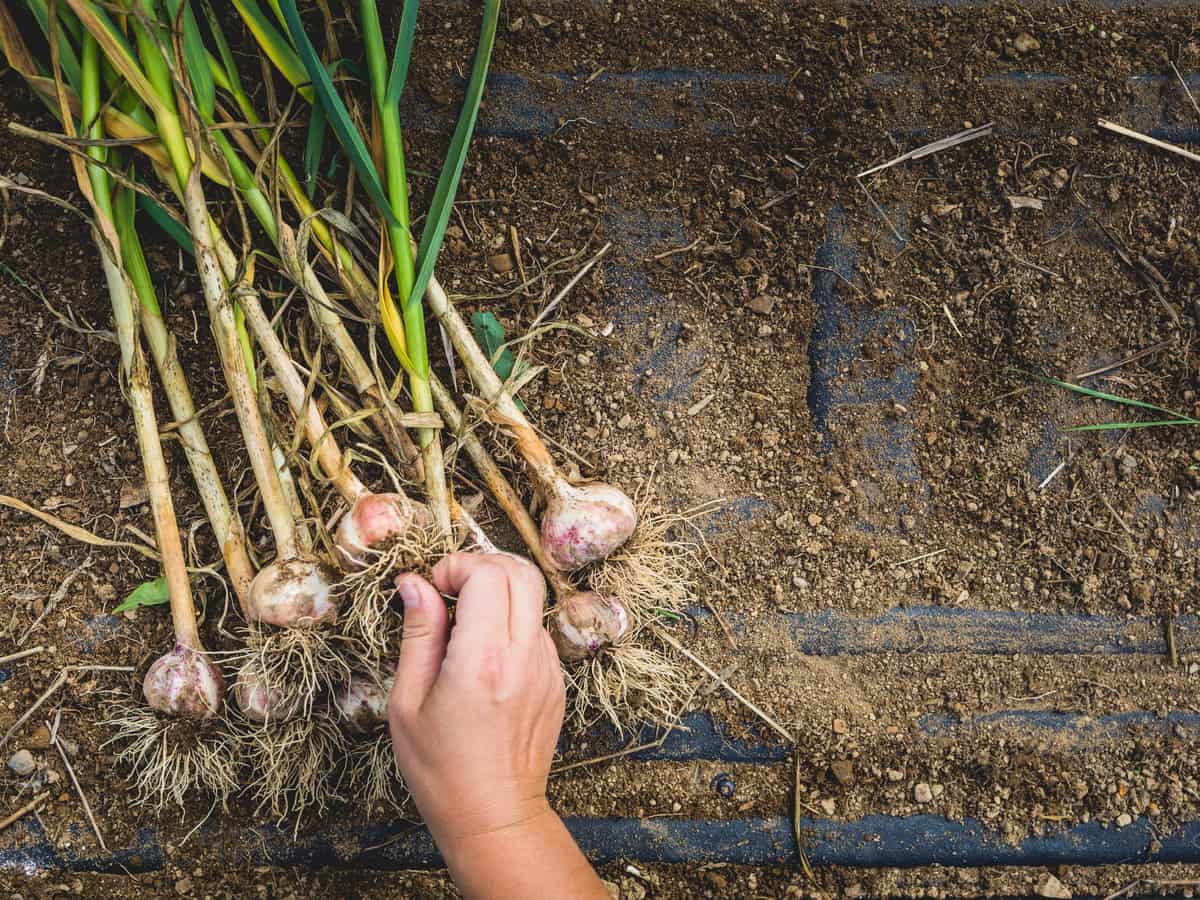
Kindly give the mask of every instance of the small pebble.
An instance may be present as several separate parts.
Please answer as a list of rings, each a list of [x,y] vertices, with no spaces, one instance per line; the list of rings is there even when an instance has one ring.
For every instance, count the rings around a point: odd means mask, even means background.
[[[36,767],[36,763],[32,754],[28,749],[21,749],[12,754],[7,763],[9,769],[19,776],[27,776],[33,773]]]
[[[1026,32],[1021,32],[1014,40],[1014,48],[1020,53],[1025,54],[1040,49],[1041,45],[1039,41],[1033,36]]]
[[[853,786],[855,779],[853,762],[849,760],[838,760],[830,764],[830,770],[837,783],[844,787]]]
[[[513,267],[513,261],[511,256],[507,253],[494,254],[488,258],[488,263],[493,272],[497,274],[506,274],[512,271]]]
[[[929,784],[921,782],[916,785],[914,791],[914,798],[917,803],[926,804],[932,802],[933,798],[932,791]]]
[[[29,747],[38,750],[44,750],[50,748],[50,733],[48,728],[43,724],[36,729],[29,741]]]
[[[832,724],[832,729],[835,734],[842,735],[846,734],[848,731],[848,725],[843,719],[835,718]]]
[[[747,303],[747,307],[753,312],[760,315],[769,315],[772,311],[777,301],[776,298],[766,295],[761,295],[751,300]]]
[[[1116,822],[1117,826],[1123,828],[1129,826],[1133,822],[1132,816],[1128,813],[1122,813],[1117,817]]]
[[[831,798],[825,798],[820,801],[820,806],[827,816],[833,816],[836,812],[836,801]]]
[[[726,773],[721,773],[713,779],[712,786],[715,792],[720,796],[727,799],[733,797],[736,787],[734,780]]]
[[[1057,898],[1057,900],[1070,900],[1072,893],[1063,885],[1059,879],[1048,872],[1038,888],[1038,896],[1045,898]]]
[[[185,877],[175,882],[175,889],[178,894],[185,895],[191,892],[192,886],[192,879],[189,877]]]

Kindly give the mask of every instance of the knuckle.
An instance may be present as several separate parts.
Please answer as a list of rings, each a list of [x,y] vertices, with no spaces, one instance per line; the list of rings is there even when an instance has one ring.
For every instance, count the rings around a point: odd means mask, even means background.
[[[476,677],[484,689],[490,693],[495,694],[501,692],[505,679],[505,673],[506,669],[504,655],[498,648],[488,648],[481,653],[476,663]]]
[[[482,558],[470,575],[470,580],[477,580],[487,583],[510,579],[508,570],[497,555],[489,555]]]
[[[503,566],[516,599],[525,599],[536,598],[544,605],[547,590],[545,580],[541,572],[533,562],[516,554],[502,553],[495,556],[496,562]]]
[[[431,625],[427,622],[422,621],[404,622],[401,638],[402,642],[402,652],[404,643],[414,641],[419,641],[431,637],[433,632]]]

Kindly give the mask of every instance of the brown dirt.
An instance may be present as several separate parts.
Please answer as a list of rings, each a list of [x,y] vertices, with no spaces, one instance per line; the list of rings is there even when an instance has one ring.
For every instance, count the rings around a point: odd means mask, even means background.
[[[1094,130],[1096,116],[1119,118],[1130,100],[1130,74],[1200,70],[1194,19],[1183,12],[991,5],[985,8],[813,7],[760,3],[508,5],[495,65],[499,71],[592,73],[669,66],[781,74],[781,82],[673,86],[639,114],[673,119],[672,131],[572,122],[533,142],[488,136],[477,141],[440,273],[452,291],[506,295],[488,303],[517,334],[545,300],[540,284],[528,298],[487,263],[517,228],[530,270],[615,242],[613,251],[564,301],[564,319],[589,329],[618,323],[610,342],[556,329],[533,345],[548,373],[525,394],[543,430],[582,455],[581,470],[634,488],[652,472],[658,495],[676,509],[723,497],[757,497],[770,511],[711,538],[722,578],[704,586],[707,604],[746,623],[736,654],[709,620],[691,645],[720,671],[736,659],[735,684],[799,736],[803,803],[833,818],[914,813],[917,782],[943,788],[923,812],[981,818],[1007,836],[1144,813],[1165,830],[1200,813],[1195,734],[1130,734],[1078,748],[981,727],[930,737],[917,722],[931,712],[962,721],[1002,709],[1046,708],[1097,716],[1137,710],[1195,712],[1197,666],[1187,655],[1174,670],[1157,658],[934,655],[803,656],[775,631],[778,612],[828,609],[865,616],[908,604],[1157,617],[1197,613],[1195,534],[1179,526],[1200,485],[1196,431],[1165,428],[1047,440],[1040,423],[1066,427],[1109,420],[1127,410],[1081,402],[1021,373],[1078,374],[1166,340],[1164,348],[1108,374],[1093,386],[1200,415],[1193,334],[1200,311],[1200,204],[1194,165]],[[136,445],[117,383],[114,344],[63,325],[46,305],[0,271],[0,490],[109,538],[152,529],[146,504],[121,502],[140,482]],[[67,663],[141,666],[167,647],[169,623],[156,609],[125,617],[118,629],[89,636],[89,624],[152,572],[140,557],[82,546],[22,514],[0,508],[0,595],[11,600],[0,651],[7,654],[67,574],[84,571],[28,643],[48,647],[0,686],[0,728],[7,728]],[[859,279],[840,293],[854,312],[891,317],[841,376],[893,378],[910,343],[919,374],[910,403],[869,403],[831,423],[831,455],[808,407],[814,266],[835,204],[859,257]],[[792,766],[722,766],[739,784],[732,803],[710,790],[714,764],[618,763],[574,771],[552,783],[555,806],[572,815],[788,815],[793,789]],[[868,896],[1027,894],[1043,876],[1027,871],[818,872],[816,885],[789,869],[644,867],[641,879],[614,865],[605,869],[626,895],[835,895],[860,882]],[[78,220],[12,195],[0,260],[86,327],[109,328],[96,256]],[[184,877],[214,894],[241,895],[252,882],[264,896],[449,892],[439,876],[191,870],[196,846],[185,846],[164,873],[126,881],[47,874],[29,884],[40,897],[61,881],[74,893],[171,892]],[[114,847],[152,821],[177,843],[206,810],[159,819],[128,807],[98,724],[109,690],[129,690],[127,676],[84,672],[50,704],[81,748],[75,767]],[[196,284],[166,244],[151,259],[199,403],[218,400],[220,381]],[[900,248],[852,174],[984,118],[997,121],[996,136],[894,168],[870,182],[872,196],[907,232]],[[62,157],[0,131],[0,172],[76,201]],[[673,322],[682,323],[679,357],[698,360],[688,392],[658,405],[679,370],[630,373]],[[421,34],[449,56],[465,59],[477,25],[458,6],[429,11]],[[62,780],[40,817],[60,844],[92,848],[77,802]],[[918,484],[878,465],[871,450],[885,427],[910,432]],[[413,73],[414,92],[439,114],[456,100],[434,52]],[[207,418],[232,484],[244,474],[228,406]],[[10,73],[0,100],[0,122],[49,123]],[[1143,872],[1058,872],[1076,892],[1115,890]],[[663,298],[644,322],[627,320],[630,270]],[[712,693],[703,702],[733,729],[771,738],[743,709]],[[421,130],[410,135],[413,169],[435,169],[444,138]],[[1184,97],[1167,81],[1151,97],[1173,122],[1195,121]],[[202,515],[177,452],[176,498],[185,529]],[[209,583],[205,635],[224,648],[222,596]],[[995,77],[1024,69],[1068,76],[1028,92]],[[21,786],[5,770],[3,810],[21,804]],[[855,783],[839,785],[828,767],[850,759]],[[1043,210],[1011,209],[1009,195],[1038,196]],[[30,746],[40,714],[3,751]],[[194,536],[200,560],[216,556],[204,527]],[[1041,46],[1021,55],[1013,41],[1025,31]],[[702,125],[723,116],[730,132],[714,137]],[[240,808],[209,823],[219,829],[249,814]],[[1117,242],[1142,264],[1141,275],[1118,258]],[[1050,463],[1035,473],[1027,461],[1045,446]],[[1179,866],[1148,877],[1196,878]],[[1067,463],[1044,490],[1039,482],[1061,460]]]

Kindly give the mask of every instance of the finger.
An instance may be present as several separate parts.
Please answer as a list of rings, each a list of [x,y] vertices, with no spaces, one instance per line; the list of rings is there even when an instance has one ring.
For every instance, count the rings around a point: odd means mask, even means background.
[[[510,608],[511,596],[509,571],[498,554],[464,553],[449,554],[437,563],[433,572],[434,583],[442,592],[458,596],[454,637],[456,643],[480,644],[499,641],[507,644],[511,641]]]
[[[403,628],[393,696],[397,706],[402,709],[419,709],[433,687],[445,656],[449,630],[447,609],[440,595],[424,578],[413,573],[404,573],[396,577],[395,584],[404,605]]]
[[[540,651],[543,655],[546,669],[548,698],[545,704],[545,714],[555,723],[554,740],[556,744],[564,722],[566,707],[566,691],[565,678],[558,655],[553,642],[548,633],[544,632],[539,636]]]
[[[547,595],[546,581],[541,572],[530,560],[517,556],[503,553],[503,560],[510,574],[511,590],[511,605],[510,612],[512,633],[515,640],[532,641],[542,629],[542,621]]]

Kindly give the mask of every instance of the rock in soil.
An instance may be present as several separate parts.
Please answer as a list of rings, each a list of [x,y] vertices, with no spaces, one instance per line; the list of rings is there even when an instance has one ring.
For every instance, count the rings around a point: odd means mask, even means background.
[[[1059,898],[1059,900],[1068,900],[1073,896],[1071,891],[1064,886],[1056,876],[1048,873],[1038,888],[1038,896],[1045,898]]]
[[[8,760],[7,765],[10,770],[19,776],[27,776],[33,773],[36,768],[36,762],[31,752],[27,749],[20,749],[13,754]]]
[[[41,725],[36,729],[28,743],[30,748],[37,750],[44,750],[50,748],[50,733],[47,726]]]
[[[855,779],[853,762],[849,760],[838,760],[830,764],[830,770],[837,783],[844,787],[848,787],[853,786]]]

